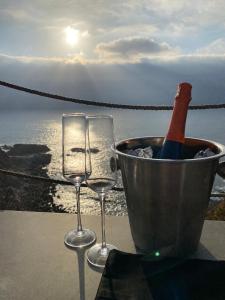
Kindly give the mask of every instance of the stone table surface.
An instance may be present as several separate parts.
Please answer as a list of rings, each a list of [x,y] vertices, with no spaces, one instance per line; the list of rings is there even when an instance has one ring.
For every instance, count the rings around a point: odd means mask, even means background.
[[[64,300],[81,299],[91,300],[95,298],[101,275],[101,273],[90,268],[86,261],[85,254],[85,250],[78,252],[66,248],[63,241],[65,233],[74,227],[76,220],[76,216],[71,214],[41,213],[33,212],[0,211],[0,300],[31,300]],[[225,222],[219,221],[205,221],[199,248],[195,256],[207,259],[225,259]],[[135,249],[132,240],[128,221],[128,217],[106,217],[107,241],[115,245],[121,250],[134,253]],[[92,229],[96,232],[99,241],[100,239],[100,216],[83,216],[83,223],[84,227]]]

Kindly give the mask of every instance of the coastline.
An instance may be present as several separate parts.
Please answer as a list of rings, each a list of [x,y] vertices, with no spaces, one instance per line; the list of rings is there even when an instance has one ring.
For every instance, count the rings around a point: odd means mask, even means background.
[[[0,210],[40,211],[49,212],[65,212],[65,209],[60,205],[56,205],[54,202],[54,196],[56,192],[56,185],[54,182],[34,181],[30,179],[7,175],[0,173]],[[30,175],[42,176],[48,178],[47,168],[51,160],[51,154],[49,153],[50,149],[46,145],[30,144],[16,144],[12,146],[5,145],[0,147],[0,168],[2,169],[11,170],[15,172],[23,172]]]
[[[66,206],[63,205],[60,198],[64,195],[62,191],[61,196],[58,195],[58,184],[51,182],[40,181],[3,174],[0,173],[0,210],[36,211],[47,212],[67,213],[74,212],[76,213],[74,204],[74,209],[69,211]],[[52,157],[51,150],[47,145],[37,144],[15,144],[12,146],[4,145],[0,147],[0,169],[11,170],[15,172],[22,172],[28,174],[50,178],[48,174],[48,167],[51,162]],[[214,201],[210,200],[209,206],[207,212],[206,219],[213,220],[225,220],[225,199],[218,201]],[[127,215],[126,206],[124,199],[121,199],[125,196],[121,194],[115,198],[121,198],[120,202],[112,201],[113,195],[108,197],[110,200],[106,202],[106,214],[111,215]],[[92,214],[92,212],[99,214],[96,208],[98,204],[92,202],[98,198],[93,195],[90,200],[95,210],[85,210],[84,214]],[[90,198],[84,188],[83,195],[86,198]]]

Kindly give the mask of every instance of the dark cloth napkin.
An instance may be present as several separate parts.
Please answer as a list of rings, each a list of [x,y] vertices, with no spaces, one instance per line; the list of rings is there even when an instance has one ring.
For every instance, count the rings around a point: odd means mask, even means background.
[[[112,250],[109,255],[100,283],[95,300],[147,300],[151,299],[156,300],[225,300],[225,261],[215,261],[196,259],[188,259],[166,258],[159,260],[153,260],[149,257],[141,255],[131,254],[126,253],[116,250]]]

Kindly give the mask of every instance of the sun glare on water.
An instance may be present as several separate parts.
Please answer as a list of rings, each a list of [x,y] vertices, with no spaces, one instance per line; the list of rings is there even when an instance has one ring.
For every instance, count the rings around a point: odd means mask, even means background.
[[[69,26],[67,27],[66,27],[64,31],[66,35],[66,41],[69,45],[73,46],[78,44],[79,40],[79,30],[73,28]]]

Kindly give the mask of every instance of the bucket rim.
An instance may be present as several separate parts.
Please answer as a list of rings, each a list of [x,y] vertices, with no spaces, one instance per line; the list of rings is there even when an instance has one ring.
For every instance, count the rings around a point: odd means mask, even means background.
[[[202,162],[210,160],[217,160],[224,156],[225,156],[225,146],[221,143],[206,139],[202,139],[193,137],[185,137],[185,140],[191,140],[210,143],[217,147],[220,151],[220,153],[207,157],[200,158],[182,159],[166,159],[150,158],[146,158],[134,156],[120,151],[116,148],[126,142],[132,141],[140,139],[152,139],[150,138],[159,139],[164,139],[164,137],[160,136],[145,136],[143,137],[135,137],[121,140],[115,143],[114,149],[115,153],[121,156],[128,157],[131,159],[136,159],[146,161],[174,163],[179,163],[198,162]]]

